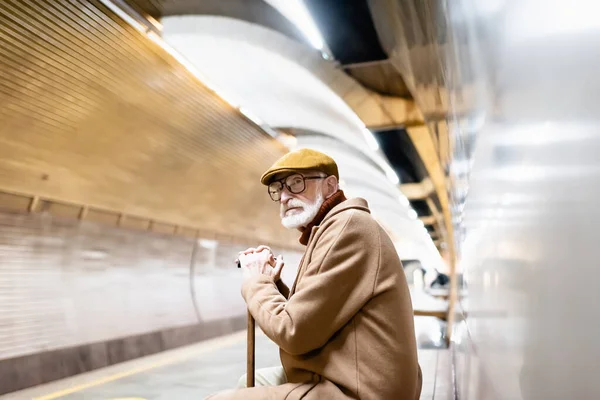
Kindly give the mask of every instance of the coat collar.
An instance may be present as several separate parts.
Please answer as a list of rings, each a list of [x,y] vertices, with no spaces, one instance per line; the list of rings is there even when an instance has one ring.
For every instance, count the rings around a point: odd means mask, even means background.
[[[339,204],[332,209],[326,216],[321,223],[321,224],[335,215],[343,211],[351,209],[356,209],[364,211],[370,214],[370,210],[368,204],[366,200],[362,198],[353,198],[345,201]]]
[[[356,209],[364,211],[370,214],[370,209],[368,208],[368,204],[366,200],[362,198],[351,198],[353,199],[346,200],[340,203],[331,209],[322,220],[318,225],[313,225],[308,233],[308,230],[303,233],[308,234],[305,242],[309,243],[316,232],[321,225],[328,220],[334,216],[344,211],[352,209]]]

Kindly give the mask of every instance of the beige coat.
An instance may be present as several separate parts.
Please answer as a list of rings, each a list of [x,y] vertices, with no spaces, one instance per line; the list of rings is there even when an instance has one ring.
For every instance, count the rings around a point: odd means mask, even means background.
[[[371,216],[366,201],[362,199],[353,199],[342,202],[330,211],[320,225],[313,228],[296,280],[287,299],[268,276],[259,276],[247,281],[242,288],[242,293],[252,314],[261,328],[280,348],[280,355],[289,383],[280,386],[243,389],[226,398],[243,400],[264,399],[282,400],[311,399],[418,400],[421,389],[421,374],[418,363],[411,301],[402,266],[395,248],[387,234]]]

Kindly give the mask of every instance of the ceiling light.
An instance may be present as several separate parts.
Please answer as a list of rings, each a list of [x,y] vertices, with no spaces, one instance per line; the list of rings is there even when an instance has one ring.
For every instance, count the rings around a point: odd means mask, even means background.
[[[385,170],[387,178],[391,181],[392,184],[397,185],[399,182],[399,178],[393,169],[386,163],[384,165],[386,166]]]
[[[135,19],[127,13],[120,7],[111,0],[100,0],[102,4],[108,8],[122,19],[134,28],[142,33],[146,33],[147,27],[142,24]]]
[[[161,36],[140,23],[133,18],[111,0],[99,0],[118,16],[153,42],[164,50],[208,89],[215,93],[219,97],[253,122],[271,136],[276,138],[277,134],[272,128],[263,123],[261,119],[246,108],[241,107],[241,102],[236,97],[211,83],[211,81],[203,74],[185,57],[164,41]],[[310,23],[312,23],[310,16],[304,6],[299,0],[295,1],[291,1],[285,0],[285,4],[299,3],[296,7],[300,8],[291,10],[298,15],[303,13],[298,10],[303,9]],[[151,18],[150,23],[161,31],[162,25],[157,21]]]
[[[399,200],[402,205],[408,207],[410,203],[408,199],[405,195],[401,194],[399,196]]]
[[[257,117],[257,116],[247,109],[243,107],[239,107],[239,111],[249,119],[257,125],[261,126],[263,123],[261,119]]]
[[[150,15],[146,15],[145,17],[158,31],[162,31],[163,29],[163,25],[157,20],[151,16]]]
[[[319,50],[323,50],[325,46],[324,41],[306,6],[302,0],[264,0],[275,8],[298,28],[314,48]]]
[[[363,127],[362,131],[366,141],[371,148],[371,149],[375,151],[379,150],[379,144],[372,132],[367,128]]]
[[[295,148],[297,145],[297,139],[295,136],[284,133],[279,133],[277,136],[277,140],[283,144],[286,147],[291,150]]]

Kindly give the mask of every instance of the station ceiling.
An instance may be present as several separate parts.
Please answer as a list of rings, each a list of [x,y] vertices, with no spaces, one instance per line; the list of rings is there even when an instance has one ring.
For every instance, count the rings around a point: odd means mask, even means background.
[[[401,189],[407,196],[415,209],[423,209],[418,202],[427,200],[427,207],[437,207],[421,214],[428,216],[438,215],[439,219],[421,218],[426,226],[434,231],[435,243],[445,248],[444,242],[448,240],[447,232],[451,230],[447,194],[447,164],[452,148],[445,119],[447,96],[443,89],[444,84],[439,65],[446,41],[444,20],[434,26],[430,22],[440,11],[436,1],[408,1],[400,5],[389,1],[350,0],[341,2],[337,0],[304,0],[305,4],[320,32],[337,66],[360,85],[381,96],[378,107],[386,100],[391,103],[396,99],[413,103],[419,108],[424,119],[420,122],[410,118],[405,124],[396,120],[388,126],[369,126],[377,137],[383,151],[401,179]],[[123,2],[139,13],[157,20],[165,16],[180,15],[208,15],[228,17],[261,25],[309,45],[302,33],[269,2],[262,0],[124,0]],[[426,129],[411,130],[414,124],[422,124]]]
[[[190,232],[193,237],[210,231],[227,238],[249,238],[286,246],[296,243],[296,235],[277,224],[264,225],[264,221],[277,219],[278,208],[265,201],[266,191],[255,179],[286,151],[277,141],[195,78],[188,70],[156,43],[117,16],[100,1],[46,2],[0,2],[0,34],[4,39],[0,44],[0,94],[2,121],[0,128],[0,207],[32,212],[41,210],[120,225],[133,224],[144,229],[173,233]]]

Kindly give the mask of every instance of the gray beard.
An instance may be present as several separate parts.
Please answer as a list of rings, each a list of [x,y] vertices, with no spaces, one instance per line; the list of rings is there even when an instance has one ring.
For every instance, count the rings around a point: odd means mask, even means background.
[[[280,211],[281,221],[283,226],[288,229],[296,229],[307,226],[317,215],[324,201],[324,199],[320,189],[314,203],[310,204],[296,199],[292,199],[288,202],[287,207],[301,206],[304,210],[300,213],[288,216],[284,216],[284,210]]]

